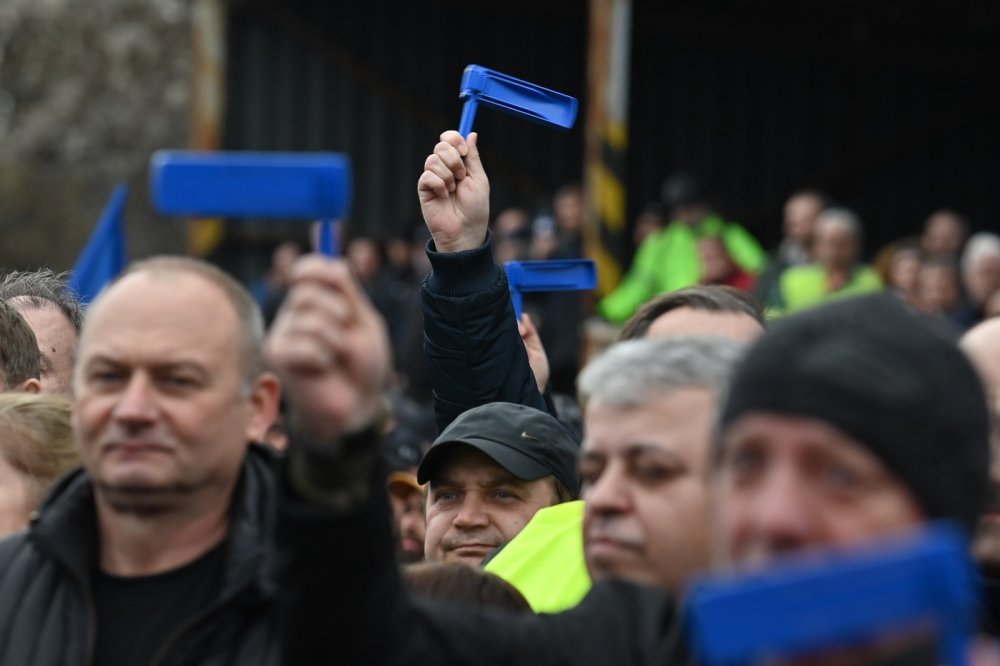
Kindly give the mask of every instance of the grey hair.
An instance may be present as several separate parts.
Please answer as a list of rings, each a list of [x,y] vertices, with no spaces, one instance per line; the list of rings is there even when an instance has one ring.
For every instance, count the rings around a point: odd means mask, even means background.
[[[815,229],[824,224],[836,223],[840,224],[849,230],[852,234],[860,243],[863,233],[862,223],[860,217],[853,211],[847,208],[841,207],[832,207],[823,210],[816,218]]]
[[[82,327],[84,313],[77,296],[68,285],[68,273],[57,273],[46,267],[33,271],[13,271],[3,276],[0,282],[0,301],[10,302],[17,310],[56,308],[69,320],[78,335]]]
[[[742,356],[747,345],[729,339],[706,336],[682,336],[659,339],[647,339],[627,341],[615,344],[587,365],[578,377],[578,389],[581,405],[596,401],[612,407],[634,407],[643,405],[671,391],[693,388],[704,388],[722,396],[726,391],[733,369]]]
[[[1000,258],[1000,237],[996,234],[988,232],[980,232],[973,235],[968,241],[961,258],[961,264],[963,273],[967,273],[974,269],[975,265],[982,259],[986,257],[993,257]]]

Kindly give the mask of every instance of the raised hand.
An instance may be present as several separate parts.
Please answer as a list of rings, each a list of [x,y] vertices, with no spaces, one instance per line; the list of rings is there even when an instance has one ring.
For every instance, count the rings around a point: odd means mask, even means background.
[[[293,269],[292,286],[273,326],[266,345],[269,362],[282,379],[289,402],[289,414],[291,427],[312,439],[329,441],[341,435],[358,431],[372,424],[381,410],[382,398],[391,365],[391,354],[384,322],[360,288],[343,261],[310,255],[298,261]]]
[[[418,193],[424,219],[439,252],[456,252],[480,247],[485,241],[489,217],[489,182],[482,165],[477,147],[478,135],[473,131],[466,140],[457,131],[447,131],[441,135],[440,141],[425,162],[424,171],[418,181]]]

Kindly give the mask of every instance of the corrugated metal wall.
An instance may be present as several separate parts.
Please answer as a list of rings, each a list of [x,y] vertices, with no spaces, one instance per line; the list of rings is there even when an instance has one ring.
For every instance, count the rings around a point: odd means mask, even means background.
[[[579,2],[470,3],[435,0],[424,2],[336,2],[299,0],[276,2],[233,2],[230,9],[228,95],[224,142],[228,149],[289,150],[329,150],[350,153],[356,177],[352,225],[369,233],[396,232],[420,221],[415,187],[425,159],[442,131],[457,126],[461,108],[457,93],[464,66],[473,62],[523,77],[579,97],[584,93],[586,5]],[[483,109],[475,122],[492,182],[495,211],[506,205],[538,205],[545,194],[581,176],[582,124],[568,133],[555,132]],[[243,237],[271,237],[266,227],[253,227]]]
[[[657,194],[663,178],[677,168],[694,169],[709,180],[724,211],[769,242],[777,238],[781,202],[795,186],[820,186],[858,209],[868,224],[870,248],[915,229],[934,207],[953,206],[968,213],[976,227],[996,226],[1000,211],[996,191],[998,153],[995,50],[1000,31],[999,4],[966,0],[908,0],[821,2],[706,0],[699,2],[635,1],[628,190],[631,215]],[[373,233],[402,229],[420,218],[413,187],[439,131],[457,125],[460,109],[456,94],[463,66],[474,61],[582,97],[585,91],[586,0],[367,2],[235,0],[230,4],[228,98],[224,144],[231,149],[335,150],[351,154],[356,174],[355,225]],[[494,190],[494,210],[507,205],[539,205],[544,194],[581,176],[582,123],[564,135],[491,112],[482,112],[477,123]],[[243,240],[273,235],[252,227]]]
[[[724,210],[770,242],[778,237],[782,201],[796,186],[819,186],[858,210],[866,222],[870,251],[896,237],[917,231],[929,211],[947,205],[966,212],[976,228],[1000,227],[1000,204],[995,192],[1000,177],[996,46],[1000,31],[1000,3],[924,1],[810,3],[742,2],[667,3],[639,0],[635,20],[630,169],[630,206],[633,211],[658,193],[663,177],[675,169],[692,169],[708,178]]]

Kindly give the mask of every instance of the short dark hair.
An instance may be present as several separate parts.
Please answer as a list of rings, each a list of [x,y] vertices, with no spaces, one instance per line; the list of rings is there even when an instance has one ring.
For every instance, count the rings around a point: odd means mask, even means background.
[[[482,570],[462,564],[456,563],[425,562],[408,566],[403,569],[404,578],[412,591],[423,597],[441,601],[447,601],[461,605],[482,608],[497,608],[520,612],[531,612],[531,607],[520,592],[512,585],[500,577]]]
[[[698,285],[663,294],[646,303],[627,321],[617,337],[616,342],[637,339],[644,337],[655,320],[670,311],[681,308],[687,308],[703,311],[742,314],[752,318],[760,324],[762,328],[766,327],[764,316],[760,303],[748,292],[728,286],[716,285]]]
[[[35,335],[28,324],[15,308],[0,300],[0,390],[9,389],[31,378],[39,379],[41,371],[41,355]]]
[[[560,504],[577,500],[578,496],[562,482],[553,476],[552,479],[555,498],[555,504]]]
[[[0,301],[10,301],[17,309],[42,309],[55,307],[69,320],[78,335],[82,327],[84,315],[79,299],[68,285],[68,273],[57,273],[46,267],[33,271],[13,271],[5,275],[0,282]]]

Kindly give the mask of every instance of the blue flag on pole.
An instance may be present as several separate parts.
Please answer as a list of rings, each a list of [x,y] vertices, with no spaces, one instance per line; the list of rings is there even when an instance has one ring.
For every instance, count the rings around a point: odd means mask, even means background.
[[[84,304],[90,303],[104,286],[118,275],[125,267],[127,260],[127,253],[123,221],[124,206],[128,195],[128,187],[120,184],[113,193],[110,201],[104,210],[86,245],[83,249],[72,271],[70,286],[77,293]]]

